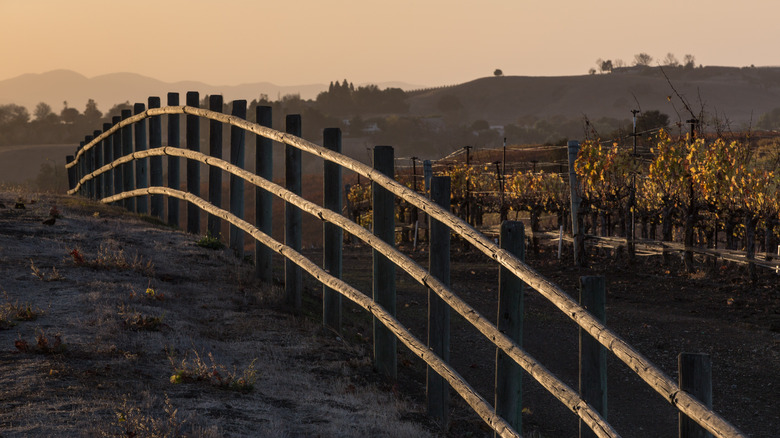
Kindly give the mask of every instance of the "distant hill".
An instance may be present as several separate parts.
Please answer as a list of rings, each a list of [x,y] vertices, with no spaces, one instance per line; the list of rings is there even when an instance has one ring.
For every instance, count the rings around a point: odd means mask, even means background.
[[[170,83],[133,73],[115,73],[88,78],[78,73],[68,70],[57,70],[40,74],[28,74],[0,81],[0,104],[14,103],[27,107],[31,113],[39,102],[47,102],[58,114],[64,101],[68,101],[68,106],[83,111],[88,99],[95,99],[101,111],[105,112],[115,104],[125,102],[146,102],[149,96],[160,96],[165,104],[167,92],[180,92],[182,104],[186,91],[199,91],[201,95],[212,94],[222,94],[226,101],[237,99],[254,100],[264,93],[272,100],[288,94],[299,94],[304,99],[314,99],[319,93],[328,89],[328,84],[314,84],[291,86],[280,86],[267,82],[262,82],[234,85],[212,85],[194,81],[186,81]],[[420,85],[395,82],[376,84],[381,88],[394,87],[406,89],[420,88]]]
[[[442,114],[440,102],[446,95],[451,102],[454,96],[462,107],[462,117],[467,120],[486,119],[493,125],[517,124],[519,119],[532,117],[548,119],[558,116],[573,118],[586,115],[593,120],[603,117],[622,119],[631,118],[631,109],[658,110],[669,115],[672,122],[690,118],[659,67],[645,68],[624,68],[608,74],[556,77],[529,77],[515,76],[482,78],[456,86],[414,91],[409,100],[412,113],[418,115]],[[780,106],[780,68],[770,67],[747,68],[709,67],[686,70],[680,67],[664,69],[675,89],[687,100],[697,114],[703,106],[708,118],[716,115],[722,120],[729,120],[733,129],[744,127],[751,121],[754,125],[760,115]]]

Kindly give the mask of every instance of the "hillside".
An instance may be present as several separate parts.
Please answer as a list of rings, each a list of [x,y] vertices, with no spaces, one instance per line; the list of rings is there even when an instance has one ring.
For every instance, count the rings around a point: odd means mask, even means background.
[[[690,118],[659,68],[625,69],[608,74],[556,77],[531,77],[517,76],[481,78],[461,85],[414,93],[409,99],[412,114],[427,115],[443,113],[438,104],[444,96],[454,96],[461,104],[464,118],[468,120],[486,119],[493,125],[517,124],[520,118],[548,119],[553,117],[576,118],[586,115],[593,120],[603,117],[622,119],[631,118],[631,109],[658,110],[669,115],[672,121]],[[780,68],[751,68],[706,67],[692,70],[668,68],[666,72],[673,86],[690,104],[696,114],[703,108],[708,115],[730,120],[737,128],[757,120],[760,115],[780,106]]]

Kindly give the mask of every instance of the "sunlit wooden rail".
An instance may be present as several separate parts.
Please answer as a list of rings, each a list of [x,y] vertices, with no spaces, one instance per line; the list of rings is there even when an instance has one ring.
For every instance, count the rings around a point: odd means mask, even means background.
[[[134,152],[123,147],[131,140],[128,127],[142,125],[146,119],[159,120],[158,116],[204,118],[255,134],[260,138],[285,144],[287,149],[307,152],[365,177],[381,188],[426,212],[430,218],[443,224],[550,301],[606,349],[617,357],[683,414],[717,437],[741,437],[745,435],[689,393],[683,390],[658,368],[586,310],[561,289],[536,272],[510,251],[499,246],[434,201],[406,187],[381,171],[326,148],[303,139],[291,132],[283,133],[259,124],[248,122],[242,117],[196,107],[198,101],[188,97],[188,106],[175,105],[138,111],[135,115],[123,114],[123,118],[87,139],[67,165],[71,183],[70,194],[80,193],[108,202],[163,195],[188,201],[189,205],[226,221],[249,234],[260,243],[311,274],[322,283],[363,307],[449,383],[480,416],[501,436],[520,436],[483,397],[478,394],[444,361],[397,323],[393,309],[387,309],[302,256],[294,244],[283,244],[271,239],[262,227],[246,223],[232,208],[230,213],[201,198],[191,183],[186,192],[161,185],[161,177],[151,187],[126,185],[118,189],[116,177],[113,188],[103,176],[132,163],[142,163],[144,159],[164,156],[186,158],[188,163],[203,163],[222,170],[284,200],[287,204],[335,225],[367,243],[434,293],[467,320],[509,357],[573,412],[599,437],[620,436],[589,403],[524,351],[521,346],[457,296],[441,281],[374,233],[369,232],[336,212],[308,201],[296,193],[294,181],[285,188],[226,161],[192,150],[170,146],[147,149],[143,143]],[[113,154],[112,160],[98,160],[98,150],[108,151],[107,142],[122,136],[123,154]],[[188,145],[199,139],[194,135],[188,134]],[[199,231],[188,224],[189,231]]]

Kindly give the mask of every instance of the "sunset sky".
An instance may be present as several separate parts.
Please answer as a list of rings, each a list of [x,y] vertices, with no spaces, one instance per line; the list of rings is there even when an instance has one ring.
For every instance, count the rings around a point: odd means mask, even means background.
[[[138,0],[131,2],[100,0],[0,0],[0,79],[67,68],[90,77],[113,72],[134,72],[166,81],[194,80],[221,85],[266,81],[281,85],[320,83],[346,78],[355,83],[399,81],[428,86],[454,84],[489,75],[498,67],[507,75],[549,76],[586,74],[598,58],[621,59],[630,65],[635,54],[645,51],[659,61],[670,51],[681,61],[686,53],[694,55],[697,64],[740,66],[780,65],[779,1],[773,0],[658,0],[650,1],[600,0],[592,3],[579,0],[483,0],[479,1],[407,0],[382,1],[362,0],[229,0],[220,2],[200,0]]]

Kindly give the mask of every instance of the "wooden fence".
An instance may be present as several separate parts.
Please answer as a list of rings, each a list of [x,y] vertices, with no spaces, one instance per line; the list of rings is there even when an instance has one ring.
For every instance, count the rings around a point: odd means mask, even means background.
[[[516,329],[522,318],[522,284],[535,289],[581,327],[581,334],[598,342],[595,357],[611,352],[688,418],[717,437],[741,437],[745,435],[680,386],[605,326],[602,319],[594,315],[522,261],[522,243],[513,247],[511,235],[522,235],[522,223],[505,223],[500,247],[450,212],[445,200],[449,198],[447,183],[439,180],[437,190],[447,193],[428,199],[392,179],[392,147],[375,147],[373,168],[339,153],[340,137],[336,130],[326,130],[326,148],[300,138],[300,116],[287,116],[287,133],[270,129],[270,107],[257,107],[259,124],[245,121],[245,101],[234,101],[233,116],[197,107],[197,92],[187,95],[187,106],[178,106],[178,95],[169,94],[168,107],[160,108],[153,104],[160,101],[150,97],[149,110],[137,105],[134,114],[123,113],[122,118],[87,137],[74,156],[67,157],[71,194],[85,195],[107,203],[119,202],[134,211],[143,212],[147,197],[153,200],[153,212],[162,219],[162,195],[169,198],[168,220],[178,226],[178,206],[170,200],[180,199],[189,202],[187,231],[199,233],[198,209],[252,236],[257,242],[256,260],[259,277],[269,280],[270,252],[274,252],[285,257],[285,293],[289,304],[300,307],[301,270],[305,270],[324,285],[324,323],[337,329],[340,323],[340,304],[336,296],[344,296],[370,312],[375,320],[375,367],[390,377],[395,376],[396,338],[427,363],[430,370],[449,384],[500,437],[521,437],[519,418],[520,397],[496,394],[498,412],[445,361],[449,339],[448,320],[449,308],[460,314],[497,347],[497,388],[517,388],[520,373],[507,372],[502,360],[519,366],[580,418],[583,429],[599,437],[615,437],[620,435],[604,420],[606,393],[590,391],[598,400],[581,396],[523,350]],[[499,304],[521,310],[513,321],[498,321],[499,328],[458,297],[448,288],[449,258],[431,262],[430,272],[393,247],[393,220],[392,197],[398,197],[427,213],[431,221],[431,239],[448,248],[449,232],[455,233],[501,265]],[[373,233],[342,216],[339,201],[330,198],[324,208],[300,196],[300,155],[301,150],[326,160],[325,192],[341,193],[340,168],[350,169],[373,182]],[[395,317],[394,268],[403,269],[443,303],[435,312],[440,329],[428,332],[441,338],[426,345],[404,329]],[[243,205],[231,202],[230,212],[201,197],[198,167],[202,163],[255,185],[257,197],[257,225],[243,220]],[[344,230],[374,248],[374,297],[369,297],[341,280],[341,241],[337,230]],[[300,211],[319,217],[326,224],[325,268],[320,268],[300,253]],[[231,126],[231,162],[199,152],[199,118]],[[285,200],[285,243],[270,238],[270,194]],[[270,182],[271,141],[285,144],[286,187]],[[438,391],[428,381],[429,412],[446,425],[447,385],[437,383]],[[244,131],[257,135],[257,174],[243,169]],[[178,115],[187,115],[187,149],[179,148]],[[168,147],[161,147],[159,125],[162,114],[169,116]],[[187,159],[187,191],[179,190],[178,172],[180,159]],[[601,388],[605,373],[595,359],[595,381],[584,384]],[[169,187],[161,186],[162,156],[168,156]],[[599,281],[583,280],[583,294],[598,288]],[[150,119],[150,149],[142,132],[146,120]],[[438,223],[448,231],[432,238]],[[148,174],[153,176],[151,187],[147,183]],[[134,142],[131,129],[137,127]]]

